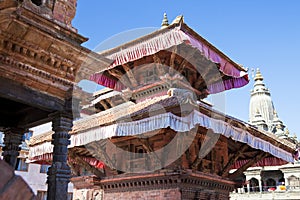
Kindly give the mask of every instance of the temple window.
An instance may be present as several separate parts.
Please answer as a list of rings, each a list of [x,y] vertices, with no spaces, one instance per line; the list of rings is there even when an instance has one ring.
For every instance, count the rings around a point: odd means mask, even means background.
[[[143,146],[137,146],[135,150],[136,156],[136,158],[143,158],[144,157],[144,153],[145,153],[143,148],[141,147]]]
[[[155,81],[157,76],[154,71],[154,68],[147,68],[149,69],[145,69],[147,70],[145,74],[145,83],[150,83]]]
[[[28,163],[24,162],[27,160],[24,158],[18,158],[17,164],[18,163],[16,170],[19,171],[28,171]]]
[[[297,187],[297,190],[300,186],[300,178],[297,177],[293,175],[288,178],[289,184],[288,184],[291,190],[292,189],[296,189]]]
[[[259,181],[255,178],[251,178],[249,182],[250,182],[250,191],[253,192],[259,192]]]
[[[41,6],[42,4],[42,0],[31,0],[31,2],[37,6]]]

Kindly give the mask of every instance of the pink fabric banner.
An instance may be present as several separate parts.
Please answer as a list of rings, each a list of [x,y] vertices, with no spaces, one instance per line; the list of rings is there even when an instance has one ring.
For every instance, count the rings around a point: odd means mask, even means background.
[[[32,163],[42,164],[46,164],[50,165],[52,161],[53,157],[53,154],[51,153],[47,153],[35,157],[31,159],[30,159]],[[86,162],[90,165],[99,169],[103,169],[105,167],[104,163],[100,161],[95,158],[91,157],[87,157],[81,156],[80,158]],[[68,162],[69,162],[73,163],[78,164],[75,160],[68,157]]]
[[[228,80],[210,85],[208,85],[208,89],[211,94],[220,92],[234,88],[238,88],[246,85],[249,81],[247,73],[238,69],[222,55],[220,55],[214,50],[203,42],[195,38],[191,35],[181,30],[180,27],[175,27],[175,28],[168,30],[149,39],[145,39],[138,43],[125,49],[121,49],[117,52],[108,55],[102,54],[110,59],[115,61],[106,69],[110,69],[115,67],[141,58],[147,56],[152,55],[162,50],[166,50],[172,47],[180,44],[185,43],[193,47],[198,49],[201,54],[211,61],[218,64],[220,66],[219,70],[224,74],[233,78]],[[126,88],[121,82],[111,79],[101,73],[96,73],[90,76],[90,80],[91,80],[103,86],[119,91]]]
[[[288,162],[276,157],[267,157],[269,158],[265,158],[259,161],[250,167],[255,167],[272,166],[277,166],[287,164]],[[240,168],[248,162],[250,161],[248,160],[239,160],[237,161],[232,165],[231,169],[238,169]]]

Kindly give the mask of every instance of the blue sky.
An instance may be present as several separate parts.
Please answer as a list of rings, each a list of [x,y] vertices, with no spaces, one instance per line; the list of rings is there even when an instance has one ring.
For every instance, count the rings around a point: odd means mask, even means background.
[[[131,29],[150,27],[160,27],[163,13],[166,12],[170,22],[178,15],[184,15],[185,21],[188,25],[235,61],[247,68],[260,68],[265,79],[265,83],[270,90],[274,104],[280,118],[287,126],[292,134],[296,133],[300,139],[300,122],[299,93],[300,79],[299,75],[300,69],[300,1],[296,0],[283,1],[277,0],[240,0],[190,1],[181,1],[177,0],[169,1],[160,0],[142,1],[121,1],[78,0],[77,13],[73,25],[81,35],[88,37],[89,41],[82,45],[94,50],[101,43],[112,36]],[[226,113],[244,121],[248,121],[248,108],[251,89],[253,85],[252,80],[246,87],[226,92]],[[251,71],[249,73],[251,79]]]

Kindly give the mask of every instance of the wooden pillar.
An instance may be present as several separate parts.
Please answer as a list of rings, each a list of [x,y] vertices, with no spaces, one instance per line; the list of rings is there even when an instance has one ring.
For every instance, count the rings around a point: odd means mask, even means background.
[[[68,190],[68,184],[70,181],[71,172],[70,168],[67,163],[68,150],[67,148],[70,143],[70,136],[68,132],[71,130],[73,121],[71,113],[64,112],[60,112],[53,115],[52,126],[52,130],[55,132],[52,136],[52,144],[54,145],[53,154],[53,161],[51,166],[48,171],[48,179],[47,181],[48,185],[47,200],[67,200]]]
[[[4,137],[4,143],[3,154],[2,154],[5,161],[14,169],[15,169],[17,163],[17,159],[19,155],[20,147],[18,146],[22,143],[22,139],[25,132],[25,129],[15,128],[11,128],[4,132],[5,136]]]

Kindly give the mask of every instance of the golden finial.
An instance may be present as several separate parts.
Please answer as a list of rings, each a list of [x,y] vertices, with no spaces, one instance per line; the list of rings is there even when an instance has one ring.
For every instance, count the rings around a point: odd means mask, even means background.
[[[285,134],[288,135],[290,134],[289,129],[287,127],[285,130]]]
[[[261,80],[262,82],[263,78],[263,77],[261,73],[259,68],[257,68],[256,73],[254,80],[254,81]]]
[[[167,15],[168,14],[164,13],[164,16],[162,21],[161,28],[164,28],[169,26],[168,17],[167,19]]]

